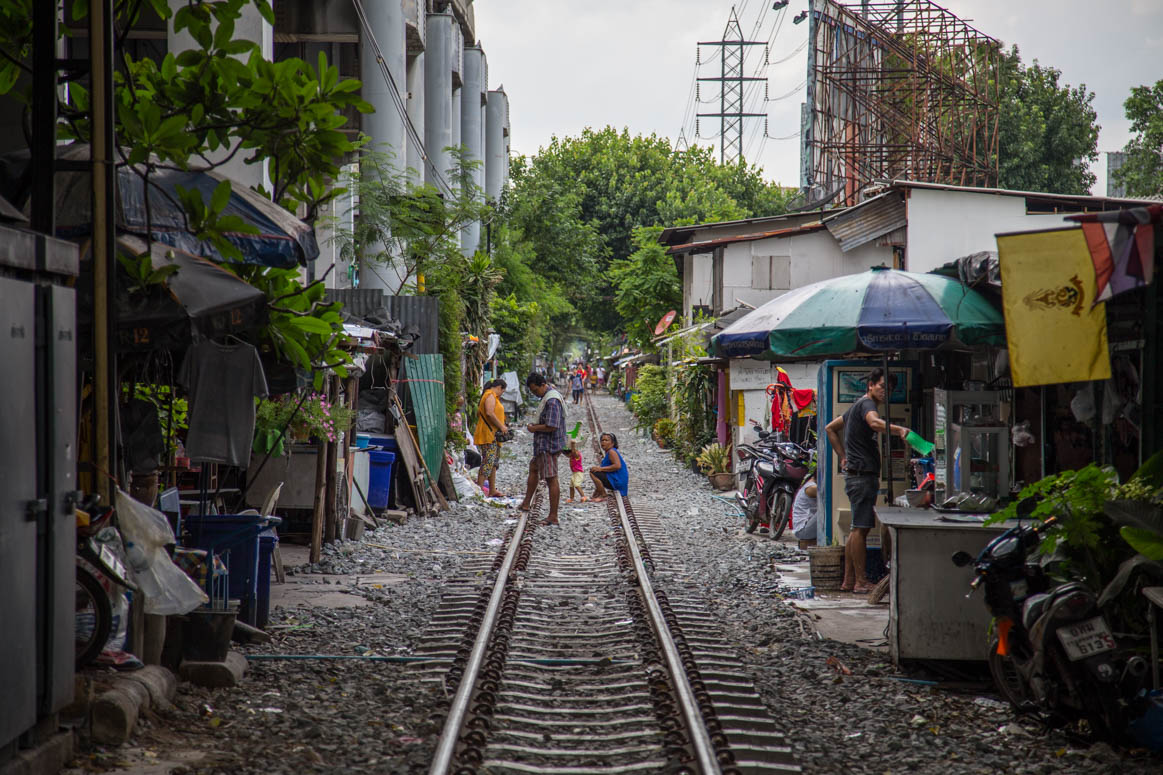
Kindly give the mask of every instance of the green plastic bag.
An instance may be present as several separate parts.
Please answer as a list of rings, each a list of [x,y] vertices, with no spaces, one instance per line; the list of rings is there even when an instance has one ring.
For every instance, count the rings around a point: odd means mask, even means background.
[[[931,453],[935,446],[932,442],[925,440],[911,429],[906,436],[906,442],[915,450],[923,456]]]

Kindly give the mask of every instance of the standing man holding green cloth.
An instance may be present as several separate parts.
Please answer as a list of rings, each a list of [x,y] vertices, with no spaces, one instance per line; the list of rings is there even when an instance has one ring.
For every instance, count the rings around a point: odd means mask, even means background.
[[[566,435],[563,399],[560,393],[550,385],[544,376],[538,373],[531,373],[526,380],[526,387],[540,399],[537,422],[529,424],[527,428],[533,435],[533,456],[530,462],[525,495],[519,509],[527,512],[531,507],[535,492],[540,481],[546,480],[549,497],[549,513],[543,524],[552,526],[559,525],[558,510],[560,491],[558,472],[558,460],[562,451],[566,448]]]
[[[845,474],[845,492],[851,504],[852,525],[845,547],[845,570],[841,590],[865,595],[873,589],[866,576],[866,543],[868,531],[875,525],[875,504],[881,477],[881,456],[876,434],[892,432],[904,440],[910,431],[907,427],[896,425],[891,426],[878,414],[877,406],[885,400],[886,391],[895,385],[895,377],[886,377],[884,369],[877,367],[868,374],[867,392],[844,413],[827,424],[826,429],[829,441],[839,457],[840,470]]]

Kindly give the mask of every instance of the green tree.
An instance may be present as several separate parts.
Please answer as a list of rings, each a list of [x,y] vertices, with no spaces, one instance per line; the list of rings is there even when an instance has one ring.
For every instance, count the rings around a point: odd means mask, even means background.
[[[578,310],[571,325],[572,330],[606,331],[621,330],[623,320],[616,309],[610,262],[628,258],[635,250],[632,231],[641,226],[662,226],[783,213],[791,193],[763,180],[756,167],[719,165],[706,147],[676,151],[664,137],[637,135],[607,127],[599,130],[585,129],[579,137],[556,138],[535,157],[515,164],[508,216],[516,241],[527,243],[525,263],[535,273],[561,285],[569,302]]]
[[[211,170],[242,154],[248,163],[267,163],[274,190],[265,193],[292,212],[303,208],[312,220],[318,207],[343,190],[332,185],[344,158],[358,147],[343,131],[345,107],[368,113],[372,107],[359,97],[360,81],[341,79],[322,53],[314,66],[296,58],[275,62],[264,59],[257,43],[235,38],[235,24],[250,5],[272,24],[275,18],[268,0],[191,0],[174,12],[166,0],[120,0],[115,3],[115,50],[120,58],[114,86],[115,128],[120,166],[128,166],[149,188],[153,176],[161,169]],[[303,286],[296,272],[235,265],[235,273],[267,292],[270,322],[264,333],[281,355],[303,369],[333,366],[341,372],[349,357],[337,347],[343,329],[335,306],[322,303],[322,284]],[[25,106],[26,125],[31,105],[31,80],[32,0],[0,0],[0,94],[10,94]],[[196,190],[179,190],[176,205],[185,214],[187,230],[212,243],[227,261],[242,257],[226,235],[254,230],[238,217],[224,214],[233,186],[224,180],[207,200]],[[194,41],[192,48],[156,61],[148,58],[135,59],[124,42],[147,6],[176,32],[186,30]],[[59,134],[63,140],[91,141],[90,91],[79,74],[69,75],[69,88],[61,90]],[[88,3],[67,3],[70,21],[81,22],[87,15]]]
[[[521,302],[513,295],[494,298],[492,306],[494,330],[501,336],[501,347],[498,353],[498,359],[503,371],[512,370],[523,376],[531,370],[534,355],[540,350],[541,330],[536,324],[541,309],[536,301]]]
[[[448,264],[459,265],[461,257],[460,232],[464,226],[487,217],[491,209],[478,198],[479,188],[472,181],[471,170],[481,162],[466,161],[463,149],[454,149],[453,179],[458,182],[452,197],[445,197],[433,184],[413,184],[407,172],[398,170],[390,154],[376,151],[361,151],[359,170],[351,180],[359,198],[359,216],[352,227],[338,227],[335,239],[341,255],[346,261],[369,261],[376,265],[370,270],[383,273],[396,295],[417,288],[419,276],[435,273]]]
[[[633,240],[638,249],[627,258],[614,261],[610,272],[613,283],[617,311],[622,318],[630,342],[640,347],[648,347],[656,324],[669,310],[679,308],[682,302],[681,286],[673,260],[657,240],[662,227],[640,227],[634,231]]]
[[[998,136],[999,186],[1008,189],[1071,194],[1088,194],[1096,179],[1089,167],[1097,158],[1098,117],[1092,105],[1094,93],[1086,90],[1085,84],[1075,87],[1060,82],[1061,72],[1055,68],[1042,66],[1036,60],[1030,67],[1022,64],[1017,46],[1002,54]]]
[[[1135,135],[1125,148],[1127,156],[1122,167],[1114,173],[1115,180],[1125,185],[1129,196],[1151,196],[1163,193],[1163,79],[1154,84],[1134,87],[1124,105],[1127,117],[1132,123],[1131,128]]]

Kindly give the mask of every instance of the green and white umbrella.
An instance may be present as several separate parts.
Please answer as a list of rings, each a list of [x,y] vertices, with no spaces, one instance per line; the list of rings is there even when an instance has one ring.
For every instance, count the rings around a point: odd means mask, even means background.
[[[983,296],[952,278],[878,267],[861,273],[833,278],[792,290],[745,315],[714,337],[711,343],[711,354],[721,357],[755,357],[775,360],[830,357],[858,353],[881,353],[904,350],[965,349],[982,345],[1005,345],[1004,318]]]

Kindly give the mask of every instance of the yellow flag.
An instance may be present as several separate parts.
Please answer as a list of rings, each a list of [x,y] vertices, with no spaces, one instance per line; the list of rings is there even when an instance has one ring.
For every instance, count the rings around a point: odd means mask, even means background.
[[[1034,232],[997,235],[1007,339],[1013,384],[1023,386],[1108,379],[1111,375],[1107,335],[1105,303],[1093,304],[1096,292],[1095,271],[1082,228],[1069,228]]]

